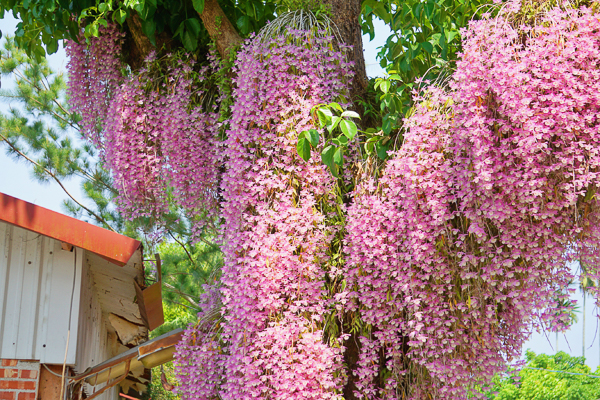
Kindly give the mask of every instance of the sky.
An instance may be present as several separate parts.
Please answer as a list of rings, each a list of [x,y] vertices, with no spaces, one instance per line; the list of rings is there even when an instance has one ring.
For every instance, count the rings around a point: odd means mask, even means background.
[[[33,178],[31,168],[26,161],[17,162],[13,158],[6,155],[5,148],[0,142],[0,192],[13,196],[58,212],[65,212],[61,204],[67,197],[61,188],[54,182],[46,184],[41,184]],[[586,305],[585,348],[586,362],[594,371],[599,364],[600,350],[597,311],[592,298],[588,296]],[[367,73],[370,77],[383,76],[384,72],[376,58],[379,48],[384,45],[387,38],[390,33],[389,28],[381,22],[375,24],[376,32],[374,40],[370,41],[368,35],[363,36],[364,55],[367,68]],[[559,335],[558,350],[564,351],[574,356],[582,356],[582,344],[583,322],[582,311],[583,297],[578,288],[572,298],[579,305],[578,322],[574,324],[566,334]],[[530,349],[537,353],[552,354],[556,352],[556,338],[554,333],[534,333],[523,347],[523,351]],[[65,72],[67,59],[62,45],[57,53],[49,57],[50,66],[55,70]],[[0,29],[4,35],[13,34],[18,21],[7,13],[4,19],[0,19]],[[63,182],[69,191],[76,197],[82,200],[81,182],[75,178]],[[2,76],[2,89],[11,89],[11,81],[9,77]],[[16,104],[0,102],[0,111],[5,113]]]

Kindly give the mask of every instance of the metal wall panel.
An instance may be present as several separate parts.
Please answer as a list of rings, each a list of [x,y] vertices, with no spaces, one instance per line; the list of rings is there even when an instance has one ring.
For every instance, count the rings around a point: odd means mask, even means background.
[[[67,364],[71,365],[75,363],[83,261],[84,251],[75,247],[72,252],[63,250],[60,242],[0,221],[0,358],[28,360],[38,360],[42,363],[53,364],[62,364],[64,360],[70,319],[69,347],[67,357]]]

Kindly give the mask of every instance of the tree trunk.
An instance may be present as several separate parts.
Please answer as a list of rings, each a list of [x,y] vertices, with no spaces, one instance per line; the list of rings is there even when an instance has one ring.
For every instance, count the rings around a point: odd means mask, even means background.
[[[126,35],[125,46],[127,58],[127,62],[134,71],[141,67],[144,61],[151,51],[157,49],[163,49],[170,50],[171,38],[166,32],[162,32],[155,37],[157,47],[154,46],[143,32],[142,27],[142,19],[135,13],[126,20],[128,29],[130,34]]]
[[[364,98],[368,82],[363,52],[362,33],[360,24],[361,0],[324,0],[323,3],[331,6],[333,21],[337,26],[340,32],[343,41],[348,45],[352,46],[350,57],[355,64],[354,67],[355,74],[351,88],[351,98],[353,103],[357,105],[357,98]]]
[[[351,46],[349,57],[354,63],[354,69],[355,75],[350,90],[350,98],[358,112],[362,113],[357,101],[360,98],[364,98],[368,82],[363,52],[362,33],[360,23],[361,0],[323,0],[323,3],[331,6],[332,18],[338,29],[342,40],[345,44]],[[230,50],[243,41],[232,24],[226,16],[216,0],[205,0],[204,9],[200,16],[211,38],[215,41],[218,53],[224,58],[228,57]],[[360,351],[357,338],[353,334],[346,344],[346,350],[344,356],[344,361],[348,368],[349,376],[343,392],[345,400],[352,400],[356,399],[354,392],[356,388],[353,372],[356,368]],[[134,41],[136,51],[145,57],[153,47],[141,31],[141,21],[135,16],[128,23]]]
[[[365,97],[368,81],[363,52],[362,33],[360,22],[361,0],[323,0],[323,3],[331,6],[332,15],[332,19],[338,28],[343,42],[351,47],[350,60],[354,62],[354,69],[355,75],[350,90],[351,99],[355,106],[355,110],[362,114],[363,111],[358,104],[357,99]],[[347,366],[348,376],[348,380],[344,388],[343,393],[345,400],[355,400],[356,396],[354,395],[356,378],[353,374],[359,359],[360,348],[358,339],[355,334],[351,336],[346,343],[346,349],[344,355],[344,362]]]
[[[242,39],[235,28],[226,16],[217,1],[218,0],[205,0],[203,12],[199,14],[211,38],[215,41],[217,50],[223,59],[227,58],[230,50],[242,42]]]

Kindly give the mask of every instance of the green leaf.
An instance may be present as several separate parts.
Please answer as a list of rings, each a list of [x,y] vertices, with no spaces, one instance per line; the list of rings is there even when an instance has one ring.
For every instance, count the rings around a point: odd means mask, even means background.
[[[585,201],[589,201],[593,199],[596,191],[596,189],[594,186],[590,186],[585,195],[584,200]]]
[[[122,25],[125,21],[127,17],[127,12],[121,9],[118,10],[118,11],[113,14],[113,19],[117,22]]]
[[[333,175],[337,177],[337,166],[334,162],[334,156],[336,148],[334,146],[328,145],[330,146],[325,147],[322,152],[321,154],[322,160],[325,165],[329,167],[330,171]]]
[[[204,0],[192,0],[193,6],[196,12],[200,14],[201,13],[203,12],[204,8]]]
[[[386,80],[382,80],[380,85],[380,89],[381,89],[383,93],[388,93],[389,90],[391,86],[391,84],[390,82]]]
[[[386,104],[389,110],[389,114],[395,114],[397,110],[396,109],[396,102],[395,102],[393,97],[391,97],[387,103],[388,104]]]
[[[303,131],[305,132],[305,136],[313,147],[317,146],[319,142],[319,133],[316,129],[311,129],[307,131]]]
[[[198,43],[197,37],[195,36],[193,32],[186,28],[182,36],[182,42],[184,46],[187,51],[195,51],[197,47]]]
[[[340,147],[338,147],[335,151],[333,157],[333,161],[339,166],[341,166],[343,163],[343,149]]]
[[[149,2],[147,2],[144,7],[143,12],[140,16],[141,16],[143,20],[151,20],[155,13],[157,8]]]
[[[178,37],[182,38],[182,36],[185,30],[185,21],[184,21],[180,23],[178,27],[175,31],[173,35],[173,38],[177,38]]]
[[[427,42],[422,42],[421,45],[425,51],[431,55],[433,52],[433,45],[431,43]]]
[[[299,137],[297,145],[297,151],[300,156],[304,161],[308,161],[310,159],[310,155],[311,151],[310,144],[306,138],[304,137]]]
[[[334,116],[331,121],[331,124],[327,126],[327,129],[330,131],[328,132],[333,132],[333,131],[342,120],[342,118],[338,116]]]
[[[341,115],[341,117],[357,118],[360,119],[360,115],[357,113],[353,111],[344,111]]]
[[[375,144],[381,137],[379,136],[373,136],[366,141],[364,146],[366,153],[370,155],[373,152]]]
[[[346,136],[342,135],[339,136],[333,139],[332,140],[333,143],[339,146],[346,146],[348,142],[348,138]]]
[[[335,109],[341,112],[343,112],[343,110],[340,104],[333,102],[329,104],[329,106],[330,108]]]
[[[46,46],[46,50],[48,55],[56,53],[58,49],[58,42],[55,38],[49,42]]]
[[[356,124],[352,121],[346,120],[344,120],[340,122],[340,126],[343,133],[349,140],[352,140],[355,136],[357,132],[357,128]]]
[[[382,144],[382,140],[380,140],[375,143],[375,147],[377,152],[378,157],[384,161],[387,157],[387,152],[389,148],[389,141],[388,143],[384,145]]]
[[[201,24],[199,20],[195,18],[190,18],[185,21],[186,28],[192,32],[196,38],[198,38],[200,34],[202,28]]]
[[[155,24],[154,20],[151,19],[146,21],[142,21],[142,30],[143,32],[154,46],[156,46],[155,37],[156,24]]]
[[[457,36],[458,32],[456,31],[446,31],[447,43],[451,43],[453,39]]]
[[[33,53],[37,62],[39,63],[40,62],[44,59],[46,55],[46,51],[45,50],[41,45],[38,44],[34,46]]]
[[[238,28],[243,35],[247,35],[250,31],[250,19],[247,15],[243,15],[238,18],[237,23]]]
[[[320,126],[320,127],[324,127],[331,124],[331,122],[333,115],[330,109],[329,109],[325,107],[320,107],[322,108],[317,109],[317,115],[319,120]]]
[[[392,127],[392,122],[391,118],[387,115],[383,117],[383,124],[382,129],[385,134],[388,135],[391,133]]]
[[[404,53],[404,48],[402,44],[401,43],[397,43],[391,47],[390,48],[391,58],[394,59],[398,58],[400,55]]]

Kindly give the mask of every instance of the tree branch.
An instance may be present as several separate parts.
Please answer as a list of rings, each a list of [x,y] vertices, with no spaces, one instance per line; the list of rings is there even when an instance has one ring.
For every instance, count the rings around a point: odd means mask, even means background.
[[[242,39],[235,28],[229,20],[216,0],[205,0],[203,12],[199,14],[211,38],[215,41],[217,50],[222,58],[227,58],[230,50],[241,43]]]
[[[199,306],[192,298],[192,296],[185,293],[179,290],[172,285],[168,284],[168,283],[163,281],[163,285],[171,292],[175,293],[179,295],[189,302],[192,306],[196,307],[200,307]]]
[[[197,266],[192,257],[183,243],[176,238],[170,230],[168,230],[169,235],[182,247],[186,254],[188,258],[192,264],[195,269],[197,269]]]

